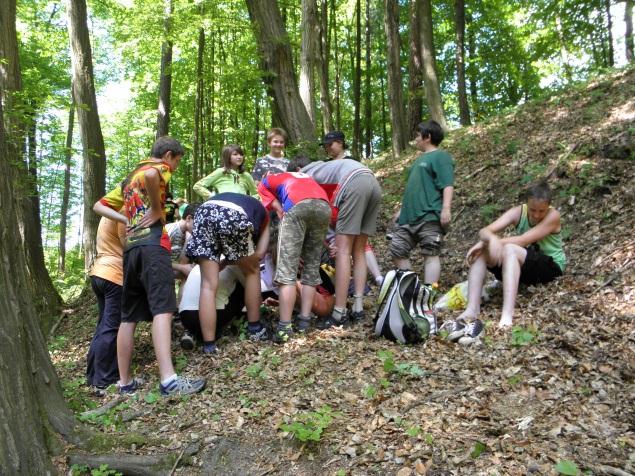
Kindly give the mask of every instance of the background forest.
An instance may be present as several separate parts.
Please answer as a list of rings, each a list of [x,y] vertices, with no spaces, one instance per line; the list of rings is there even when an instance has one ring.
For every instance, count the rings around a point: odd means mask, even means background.
[[[246,149],[249,165],[266,150],[265,129],[278,125],[288,128],[293,142],[290,152],[303,145],[318,156],[316,138],[329,129],[345,130],[354,156],[370,159],[390,148],[396,157],[405,148],[414,125],[424,117],[433,117],[450,127],[485,121],[492,115],[560,89],[633,58],[632,3],[607,0],[521,1],[339,0],[230,1],[188,0],[104,0],[63,2],[47,0],[21,0],[17,2],[17,30],[22,104],[19,112],[24,125],[24,161],[32,184],[28,189],[39,215],[47,266],[65,294],[70,284],[83,282],[77,273],[65,273],[67,267],[82,269],[84,256],[90,260],[96,217],[83,216],[98,197],[120,179],[147,152],[156,134],[169,133],[183,142],[190,150],[172,183],[173,195],[191,197],[191,184],[217,166],[221,146],[235,141]],[[287,74],[305,109],[291,116],[279,100],[275,82]],[[94,81],[98,107],[85,98],[72,107],[71,82],[75,73],[76,98]],[[71,66],[72,58],[87,53],[94,79],[81,77]],[[68,48],[74,22],[88,27]],[[82,130],[74,121],[97,111]],[[278,30],[280,41],[269,41],[273,34],[261,25]]]

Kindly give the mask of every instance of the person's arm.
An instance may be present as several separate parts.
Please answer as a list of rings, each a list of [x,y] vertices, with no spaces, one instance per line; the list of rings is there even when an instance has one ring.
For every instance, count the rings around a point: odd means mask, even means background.
[[[258,257],[259,260],[263,258],[266,254],[269,243],[270,235],[270,223],[268,217],[266,222],[261,229],[260,235],[258,241],[255,251],[255,253]]]
[[[520,219],[521,205],[508,210],[492,223],[479,231],[479,238],[487,248],[490,257],[494,262],[498,264],[502,263],[503,243],[497,233],[501,232],[510,225],[516,225]]]
[[[193,191],[198,195],[204,200],[209,199],[212,195],[211,189],[212,189],[216,181],[219,176],[219,171],[221,175],[223,170],[224,169],[220,168],[215,170],[210,174],[196,182],[193,187]]]
[[[448,186],[443,189],[442,196],[443,194],[442,204],[442,208],[440,218],[441,227],[446,228],[450,225],[451,219],[451,207],[453,195],[454,187],[452,186]]]
[[[542,239],[552,233],[557,232],[560,228],[560,214],[556,209],[551,209],[542,221],[521,235],[513,236],[504,238],[500,241],[504,244],[511,243],[522,247],[526,247]]]
[[[103,204],[100,200],[94,204],[93,209],[94,212],[99,215],[110,219],[128,226],[128,218],[117,211]]]
[[[264,178],[258,185],[257,189],[261,203],[267,210],[271,210],[271,204],[276,200],[276,196],[270,188],[268,179]]]
[[[252,197],[260,199],[259,193],[256,187],[255,181],[252,177],[248,172],[245,172],[240,176],[244,179],[246,187],[247,194]]]
[[[139,221],[138,226],[141,227],[149,227],[159,221],[163,222],[164,218],[161,200],[161,192],[160,187],[161,177],[159,172],[154,168],[149,168],[144,174],[146,189],[150,202],[150,207]]]

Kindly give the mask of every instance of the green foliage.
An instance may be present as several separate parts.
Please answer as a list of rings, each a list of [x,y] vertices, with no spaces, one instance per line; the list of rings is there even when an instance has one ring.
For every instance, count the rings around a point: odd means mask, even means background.
[[[144,401],[149,404],[153,404],[157,403],[160,399],[159,393],[155,391],[151,391],[145,394]]]
[[[516,374],[509,377],[508,376],[507,383],[511,386],[515,386],[519,384],[523,381],[523,379],[521,375]]]
[[[377,354],[382,363],[384,371],[388,374],[392,374],[400,376],[419,378],[423,377],[425,373],[417,364],[411,363],[396,363],[392,352],[388,351],[378,351]]]
[[[408,436],[413,437],[417,437],[421,432],[421,430],[419,426],[413,426],[408,428],[407,428],[405,432]]]
[[[369,385],[364,388],[362,394],[363,392],[364,397],[368,399],[373,399],[377,394],[377,388],[371,385]]]
[[[108,464],[103,464],[98,467],[100,468],[94,468],[90,469],[87,465],[78,465],[76,464],[71,466],[70,471],[71,476],[82,476],[86,475],[95,476],[122,476],[122,473],[121,473],[109,468]]]
[[[516,347],[529,345],[529,344],[533,343],[537,336],[537,332],[533,329],[528,328],[524,328],[520,326],[514,326],[512,329],[512,336],[511,345]]]
[[[246,369],[246,371],[247,375],[253,378],[263,379],[265,376],[264,369],[262,365],[258,363],[256,363],[249,365]]]
[[[577,476],[580,472],[576,464],[569,460],[560,460],[554,467],[555,471],[561,474],[569,476]]]
[[[329,427],[334,418],[339,413],[334,413],[330,407],[326,405],[313,412],[298,413],[291,423],[284,423],[279,426],[285,432],[291,433],[293,437],[303,442],[312,441],[320,441],[323,431]]]
[[[479,441],[477,441],[474,445],[474,446],[469,456],[473,459],[477,459],[482,453],[487,451],[488,449],[487,445]]]

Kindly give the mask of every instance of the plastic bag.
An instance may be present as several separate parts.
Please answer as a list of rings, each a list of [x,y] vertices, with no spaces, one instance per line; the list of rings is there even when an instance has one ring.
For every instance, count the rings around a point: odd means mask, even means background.
[[[459,310],[464,310],[467,304],[468,292],[468,281],[463,281],[454,286],[435,303],[434,311]],[[494,279],[484,285],[482,291],[481,297],[484,302],[487,302],[496,292],[502,288],[502,284],[499,280]]]

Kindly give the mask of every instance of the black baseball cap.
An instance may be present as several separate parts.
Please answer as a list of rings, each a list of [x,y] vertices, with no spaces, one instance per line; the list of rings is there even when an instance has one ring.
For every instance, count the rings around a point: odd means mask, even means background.
[[[344,144],[345,138],[344,133],[340,131],[331,131],[326,134],[323,139],[320,143],[321,146],[327,145],[335,141],[340,141]]]

